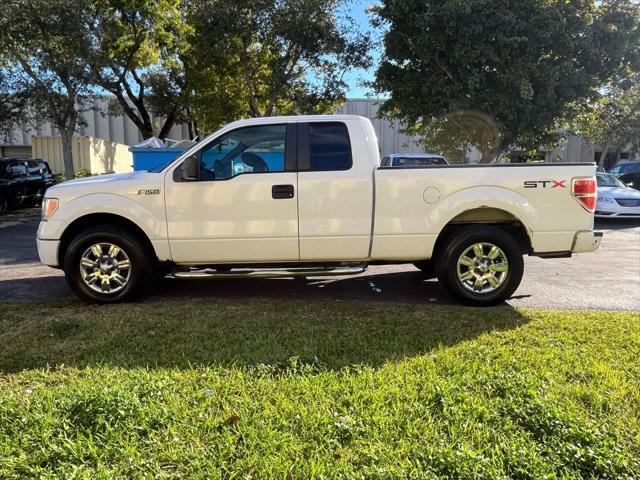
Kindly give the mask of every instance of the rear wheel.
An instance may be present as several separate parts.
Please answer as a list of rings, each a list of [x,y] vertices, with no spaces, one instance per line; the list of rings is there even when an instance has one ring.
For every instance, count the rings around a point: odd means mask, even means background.
[[[113,303],[135,299],[143,293],[152,272],[152,262],[142,243],[139,239],[120,227],[107,225],[93,227],[82,232],[71,242],[65,254],[63,266],[68,284],[75,294],[83,300],[90,303]]]
[[[439,258],[436,270],[440,281],[453,297],[469,305],[484,306],[494,305],[502,302],[511,296],[520,284],[523,275],[524,267],[521,248],[513,237],[499,228],[488,226],[476,226],[465,228],[454,234]]]

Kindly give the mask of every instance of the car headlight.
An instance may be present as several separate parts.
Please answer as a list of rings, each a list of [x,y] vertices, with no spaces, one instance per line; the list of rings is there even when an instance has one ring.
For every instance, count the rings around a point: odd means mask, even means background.
[[[598,197],[597,200],[598,203],[614,203],[614,201],[612,198],[606,197]]]
[[[42,203],[41,220],[46,221],[51,218],[51,217],[58,208],[59,204],[59,200],[56,198],[45,198]]]

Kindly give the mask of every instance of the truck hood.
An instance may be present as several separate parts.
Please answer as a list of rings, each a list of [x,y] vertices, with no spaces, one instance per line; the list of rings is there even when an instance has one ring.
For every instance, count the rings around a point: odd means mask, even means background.
[[[60,198],[74,197],[92,194],[108,193],[123,194],[130,194],[141,189],[157,189],[162,188],[164,175],[161,173],[152,173],[144,171],[131,172],[115,174],[98,175],[76,179],[64,182],[51,187],[46,191],[46,196]]]
[[[108,182],[117,182],[140,178],[141,179],[148,175],[154,175],[144,171],[136,171],[132,172],[112,174],[97,175],[79,178],[61,183],[59,186],[64,188],[65,187],[83,185],[96,184]]]

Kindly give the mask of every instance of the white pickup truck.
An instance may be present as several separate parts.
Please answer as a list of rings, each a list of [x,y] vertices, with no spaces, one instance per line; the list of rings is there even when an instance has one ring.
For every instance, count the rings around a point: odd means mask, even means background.
[[[103,303],[127,300],[146,292],[154,275],[171,275],[177,278],[212,277],[259,277],[341,275],[362,273],[371,264],[411,263],[428,273],[433,273],[455,298],[472,305],[493,305],[506,299],[517,289],[523,275],[523,254],[553,258],[597,250],[603,234],[593,231],[593,212],[597,201],[594,164],[481,165],[420,166],[413,168],[381,167],[375,131],[369,120],[356,115],[276,117],[244,120],[228,124],[169,164],[151,171],[89,177],[56,185],[47,191],[37,238],[39,257],[44,264],[63,269],[71,289],[85,301]]]

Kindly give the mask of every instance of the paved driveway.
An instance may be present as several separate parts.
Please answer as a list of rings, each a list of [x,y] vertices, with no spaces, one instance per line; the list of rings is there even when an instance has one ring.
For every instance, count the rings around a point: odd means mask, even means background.
[[[600,251],[592,254],[579,254],[569,259],[544,260],[525,256],[525,277],[519,289],[508,303],[517,307],[577,308],[619,310],[640,310],[640,222],[627,220],[614,222],[598,222],[597,228],[606,231]],[[238,298],[262,296],[288,298],[349,298],[373,301],[398,301],[419,304],[446,304],[452,301],[435,280],[425,281],[411,265],[371,267],[364,275],[329,279],[219,280],[164,280],[155,286],[155,298],[213,297]],[[32,301],[47,298],[74,298],[66,285],[62,272],[39,264],[35,246],[35,235],[40,213],[34,209],[19,211],[0,217],[0,300]]]

